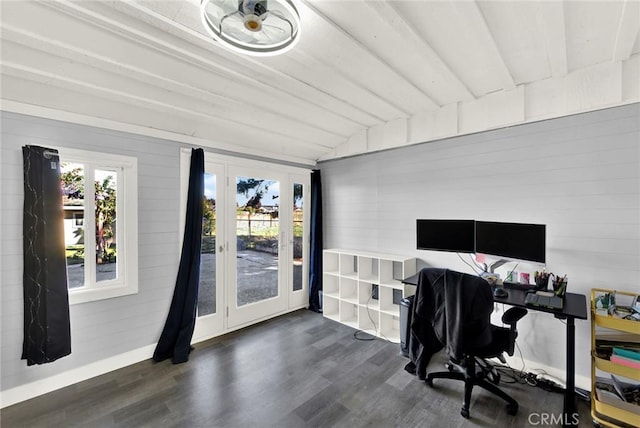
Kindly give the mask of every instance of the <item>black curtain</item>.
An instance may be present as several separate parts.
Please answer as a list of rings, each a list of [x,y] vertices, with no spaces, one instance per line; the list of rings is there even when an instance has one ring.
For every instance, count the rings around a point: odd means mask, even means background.
[[[61,188],[59,156],[57,150],[34,146],[23,146],[24,190],[23,223],[23,258],[24,336],[22,358],[27,360],[27,365],[42,364],[52,362],[71,353],[70,323],[64,233],[64,214]]]
[[[322,205],[321,170],[313,170],[311,174],[311,208],[310,251],[309,309],[316,312],[320,312],[321,303],[319,297],[319,291],[322,290],[322,254],[323,250]]]
[[[191,349],[191,341],[195,325],[199,282],[200,258],[202,235],[202,224],[204,189],[204,151],[200,149],[192,149],[191,158],[185,228],[180,262],[172,301],[167,319],[153,356],[154,361],[162,361],[171,357],[174,364],[181,363],[188,361]]]

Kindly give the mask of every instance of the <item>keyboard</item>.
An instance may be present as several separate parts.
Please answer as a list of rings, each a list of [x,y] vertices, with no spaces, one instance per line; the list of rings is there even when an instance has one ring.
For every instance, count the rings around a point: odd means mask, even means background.
[[[554,309],[563,309],[563,305],[564,299],[555,295],[551,296],[546,296],[535,293],[536,294],[528,294],[525,298],[525,304],[533,306],[544,307]]]

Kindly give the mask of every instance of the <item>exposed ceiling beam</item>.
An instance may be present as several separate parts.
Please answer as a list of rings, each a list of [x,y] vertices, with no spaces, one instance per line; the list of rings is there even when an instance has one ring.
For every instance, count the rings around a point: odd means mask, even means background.
[[[190,42],[210,51],[214,50],[226,59],[246,68],[248,63],[251,69],[251,79],[255,80],[259,76],[254,72],[259,68],[263,74],[270,76],[269,80],[265,79],[259,80],[263,85],[271,85],[278,89],[288,88],[290,83],[299,84],[322,98],[322,94],[327,95],[323,103],[313,103],[316,107],[325,109],[332,112],[348,110],[342,116],[354,122],[361,127],[366,127],[384,120],[375,117],[358,106],[306,82],[290,74],[285,73],[259,60],[246,56],[242,56],[242,60],[238,62],[238,56],[221,48],[212,48],[216,43],[208,36],[161,14],[138,2],[117,2],[112,6],[125,13],[132,15],[131,11],[136,11],[148,22],[163,29],[180,38],[185,38]],[[274,86],[274,75],[281,79],[285,83]],[[290,94],[298,97],[302,94],[298,91]],[[310,101],[317,97],[303,97]],[[184,7],[188,6],[192,3],[185,3]],[[357,119],[352,113],[357,112]],[[199,7],[195,6],[199,11]]]
[[[559,1],[539,1],[539,22],[544,31],[545,43],[548,54],[548,59],[552,77],[562,77],[568,74],[568,69],[565,18],[563,2]]]
[[[83,49],[46,38],[6,24],[3,28],[3,38],[6,42],[10,42],[48,53],[54,53],[63,58],[117,75],[124,78],[134,80],[143,85],[153,85],[161,92],[171,91],[206,103],[214,109],[218,106],[225,106],[218,109],[217,117],[236,118],[258,112],[269,115],[274,119],[283,119],[302,129],[307,128],[305,134],[310,131],[324,136],[329,140],[344,139],[348,137],[317,126],[299,117],[294,117],[265,105],[258,106],[241,102],[236,99],[214,93],[208,90],[179,81],[127,64],[122,63]]]
[[[345,37],[355,46],[377,62],[379,66],[386,69],[403,80],[418,93],[422,94],[426,102],[425,109],[438,109],[440,106],[427,94],[415,85],[414,83],[398,70],[390,66],[387,62],[340,26],[306,0],[301,0],[302,3],[328,26],[338,32]],[[402,112],[406,117],[411,116],[411,112],[406,111],[402,106],[396,105],[387,99],[386,101]]]
[[[270,138],[274,141],[286,142],[292,140],[289,135],[277,131],[260,128],[248,127],[241,119],[233,120],[214,116],[209,113],[178,105],[174,102],[166,102],[155,98],[151,98],[112,88],[47,71],[14,63],[3,61],[1,69],[3,75],[11,76],[25,80],[29,80],[55,87],[64,88],[118,102],[123,102],[143,108],[165,112],[171,112],[177,116],[192,118],[196,117],[204,123],[208,123],[220,126],[225,129],[236,129],[246,135],[253,135],[253,141],[261,141],[266,144],[265,139]],[[322,144],[302,138],[295,138],[295,144],[304,145],[322,151],[334,148],[331,146]]]
[[[498,47],[485,18],[478,4],[474,1],[472,2],[453,2],[453,5],[459,10],[460,14],[470,14],[471,22],[475,24],[476,28],[476,32],[483,40],[483,44],[487,49],[491,60],[495,66],[495,71],[500,79],[501,85],[503,90],[507,91],[515,89],[516,84],[504,59],[498,48]]]
[[[28,104],[18,101],[0,99],[3,111],[59,121],[74,123],[79,123],[89,126],[122,132],[179,142],[199,147],[211,148],[214,153],[227,154],[233,156],[259,158],[266,161],[272,161],[299,166],[316,166],[316,161],[301,157],[282,153],[278,154],[270,151],[254,148],[250,152],[240,152],[237,144],[191,136],[166,130],[151,128],[132,123],[127,123],[88,115]]]
[[[623,5],[616,36],[612,59],[615,61],[627,60],[631,55],[633,47],[640,35],[640,3],[636,0],[626,0]]]
[[[338,121],[351,120],[348,114],[337,116],[334,111],[342,111],[344,106],[352,110],[352,106],[347,106],[339,100],[333,98],[325,103],[314,102],[320,96],[301,97],[301,91],[295,92],[288,91],[290,85],[274,85],[274,75],[292,80],[291,77],[272,69],[266,70],[265,75],[270,75],[269,79],[261,77],[260,73],[238,73],[237,69],[223,65],[228,59],[217,54],[215,49],[211,49],[211,40],[197,32],[190,30],[186,33],[201,41],[206,40],[208,49],[205,55],[193,49],[187,49],[173,43],[174,39],[162,38],[125,24],[116,19],[90,9],[104,5],[100,2],[91,2],[77,3],[65,1],[42,3],[47,6],[67,14],[77,19],[83,19],[93,25],[98,25],[114,33],[139,43],[143,43],[158,51],[204,69],[211,73],[218,73],[220,77],[237,81],[248,87],[253,87],[257,91],[272,91],[276,97],[286,97],[292,104],[307,103],[323,110],[328,114],[334,115]],[[250,67],[265,68],[261,63],[253,61]],[[362,128],[368,125],[358,121],[351,121]],[[318,90],[303,82],[296,80],[315,92]],[[379,122],[378,119],[370,117],[369,121]],[[361,109],[357,114],[366,115]],[[220,50],[222,54],[234,56],[225,52]],[[343,104],[339,108],[336,103]],[[155,17],[162,17],[156,13]]]
[[[416,30],[397,10],[391,2],[375,1],[364,1],[363,3],[380,16],[385,23],[402,37],[417,46],[420,53],[431,66],[438,71],[440,75],[449,79],[450,83],[455,86],[455,91],[462,96],[459,101],[469,101],[475,99],[475,96],[462,80],[449,66],[435,50],[420,36]],[[390,22],[397,22],[397,25],[391,25]]]

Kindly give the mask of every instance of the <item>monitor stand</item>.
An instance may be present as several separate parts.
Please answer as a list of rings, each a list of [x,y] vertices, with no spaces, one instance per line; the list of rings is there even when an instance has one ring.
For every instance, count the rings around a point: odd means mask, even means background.
[[[491,273],[495,273],[495,269],[496,269],[508,262],[510,260],[500,259],[489,266],[489,272]]]

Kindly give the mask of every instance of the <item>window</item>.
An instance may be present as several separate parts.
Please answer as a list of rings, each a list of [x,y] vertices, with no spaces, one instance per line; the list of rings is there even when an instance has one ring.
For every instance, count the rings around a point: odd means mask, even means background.
[[[137,159],[131,157],[69,149],[60,149],[62,201],[65,214],[65,244],[70,304],[80,303],[137,293]]]

